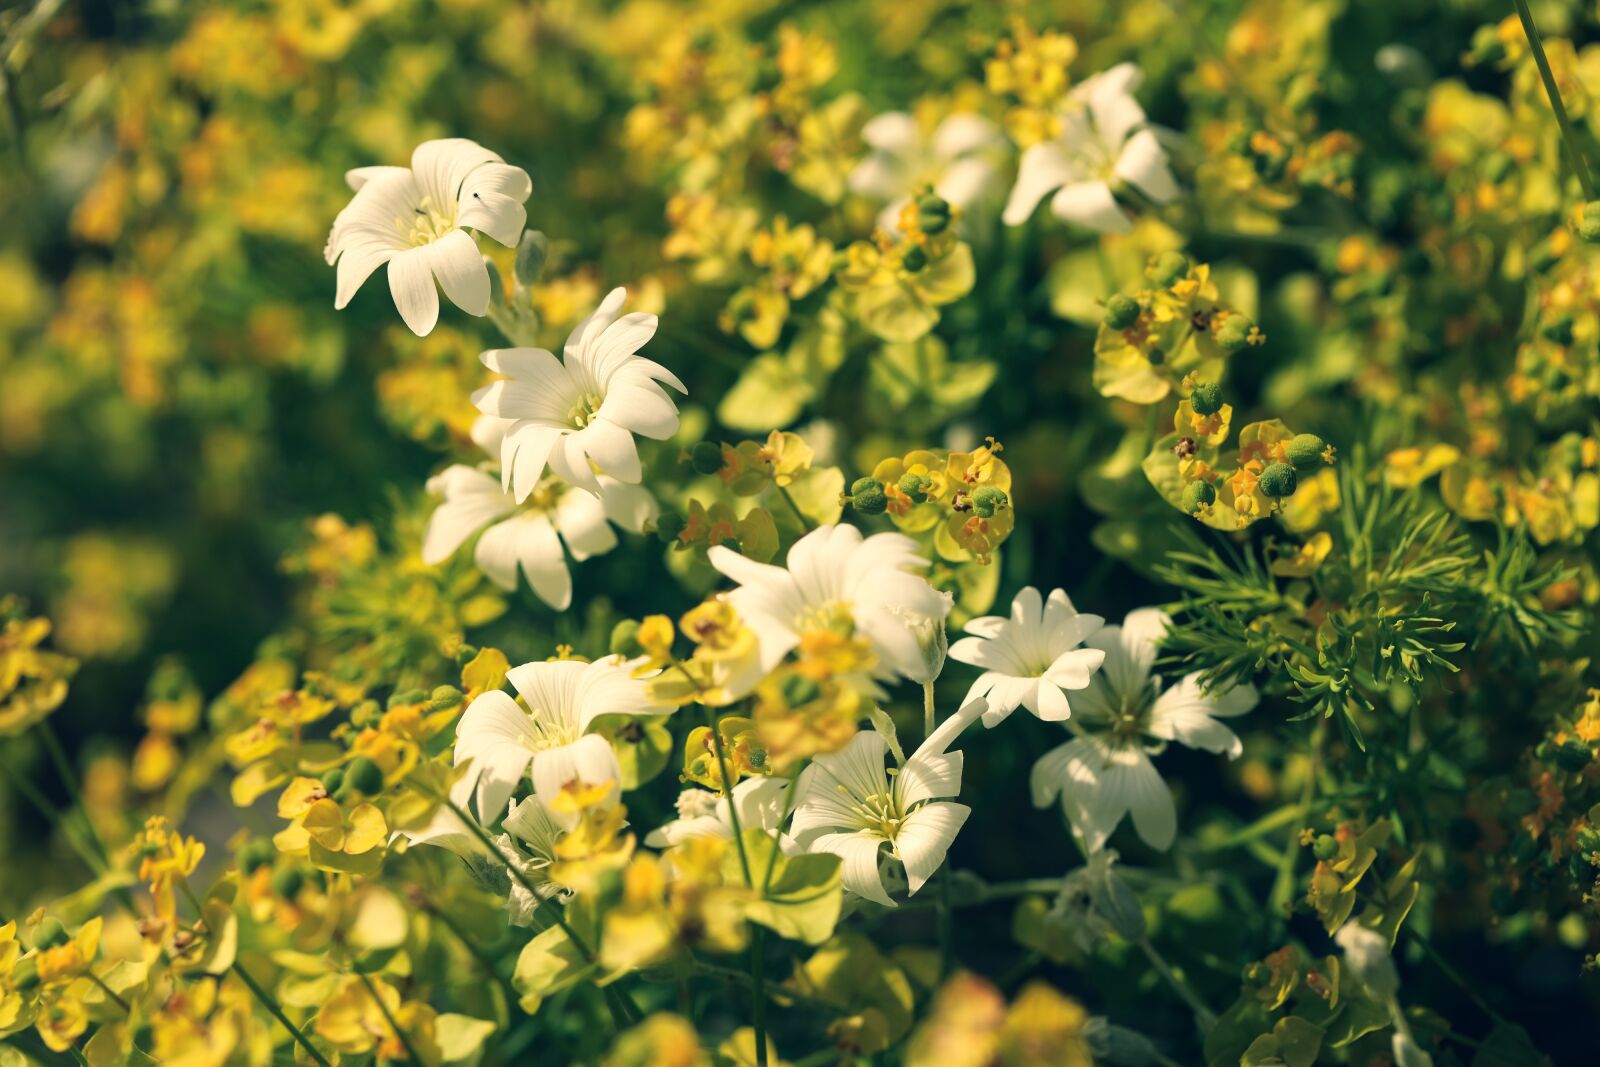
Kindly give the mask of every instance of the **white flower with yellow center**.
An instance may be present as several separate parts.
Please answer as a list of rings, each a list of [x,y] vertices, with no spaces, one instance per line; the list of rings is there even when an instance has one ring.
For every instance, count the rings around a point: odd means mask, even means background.
[[[485,351],[480,358],[488,369],[504,377],[474,392],[472,400],[482,413],[511,421],[501,445],[501,483],[520,503],[536,489],[546,468],[568,483],[598,494],[601,487],[594,467],[622,483],[639,483],[642,473],[634,435],[663,441],[678,431],[678,410],[661,382],[686,394],[684,384],[666,368],[636,353],[655,333],[659,322],[653,314],[633,313],[618,317],[627,292],[620,287],[611,291],[597,310],[570,333],[561,360],[546,349],[516,348]]]
[[[1166,153],[1133,94],[1143,75],[1132,63],[1124,63],[1086,79],[1069,93],[1066,111],[1060,116],[1061,132],[1056,138],[1027,148],[1020,161],[1018,177],[1002,216],[1007,225],[1019,225],[1027,221],[1042,198],[1053,193],[1049,209],[1059,218],[1101,232],[1124,232],[1132,228],[1128,216],[1117,202],[1113,188],[1124,183],[1159,205],[1176,200],[1180,191],[1168,165]]]
[[[667,848],[697,837],[731,838],[733,834],[733,813],[737,812],[740,830],[757,828],[770,833],[778,832],[786,814],[784,806],[788,790],[787,779],[760,776],[745,779],[734,786],[731,807],[728,799],[708,790],[695,788],[682,791],[677,802],[679,817],[650,832],[644,840],[652,848]]]
[[[572,584],[566,554],[579,562],[611,551],[618,542],[607,521],[636,534],[659,513],[655,499],[643,486],[623,484],[607,476],[598,477],[599,496],[572,487],[554,477],[543,478],[521,507],[503,488],[499,478],[478,468],[456,463],[427,482],[429,492],[443,499],[430,518],[424,537],[421,559],[433,566],[451,557],[469,537],[487,525],[474,548],[475,561],[486,576],[503,588],[515,591],[519,568],[538,597],[557,610],[565,610],[571,604]],[[474,439],[497,457],[505,421],[481,415],[473,429]]]
[[[670,712],[672,707],[651,701],[646,680],[635,677],[630,665],[613,655],[591,663],[567,660],[528,663],[511,669],[506,675],[526,706],[526,710],[502,690],[488,691],[472,701],[457,726],[454,759],[457,765],[472,760],[469,776],[475,783],[476,809],[484,818],[502,813],[513,793],[530,778],[535,795],[554,798],[571,781],[596,786],[611,782],[613,798],[620,792],[621,769],[616,755],[606,738],[590,732],[596,720],[605,715],[658,715]],[[551,818],[564,829],[575,823],[577,815],[550,811]]]
[[[438,285],[455,305],[474,316],[486,315],[491,295],[488,269],[469,229],[484,233],[503,245],[516,246],[526,224],[525,202],[531,193],[531,182],[525,170],[505,164],[499,155],[468,140],[455,138],[424,142],[413,151],[410,167],[382,166],[351,170],[346,178],[356,195],[334,220],[325,249],[326,262],[337,265],[336,309],[343,309],[376,268],[387,263],[390,291],[402,318],[414,333],[425,336],[434,328],[439,314]]]
[[[999,178],[998,160],[1003,156],[1007,143],[999,128],[989,119],[968,112],[949,115],[928,135],[913,116],[904,112],[887,112],[867,121],[860,134],[870,150],[849,176],[850,191],[887,203],[876,219],[879,228],[893,233],[901,211],[913,195],[925,185],[931,186],[933,193],[953,206],[967,210],[993,189]]]
[[[985,669],[967,692],[966,701],[981,697],[989,704],[983,723],[992,728],[1021,705],[1043,721],[1063,721],[1072,714],[1066,690],[1085,690],[1106,656],[1103,650],[1079,646],[1105,622],[1100,616],[1078,614],[1064,591],[1057,588],[1043,601],[1037,588],[1027,586],[1014,598],[1010,618],[987,616],[974,619],[964,628],[969,635],[950,646],[950,659]]]
[[[947,751],[958,735],[984,712],[986,705],[980,699],[967,705],[939,726],[897,770],[887,771],[884,758],[892,751],[887,740],[875,730],[860,731],[840,752],[817,756],[799,780],[791,833],[806,851],[838,854],[845,889],[890,908],[895,905],[885,888],[878,864],[884,846],[904,865],[909,892],[915,894],[942,864],[953,839],[970,814],[968,806],[941,799],[960,795],[963,753]]]
[[[878,657],[877,676],[887,679],[897,673],[917,682],[931,682],[943,664],[944,622],[951,608],[951,596],[936,590],[915,571],[927,566],[914,541],[898,533],[879,533],[866,538],[851,525],[826,525],[803,536],[789,551],[786,568],[752,561],[722,546],[711,547],[708,557],[713,566],[739,584],[726,597],[758,638],[763,671],[769,672],[810,632],[831,630],[865,637]]]
[[[1131,611],[1121,626],[1107,625],[1089,637],[1085,643],[1106,653],[1102,669],[1094,675],[1088,688],[1073,697],[1074,716],[1064,724],[1078,736],[1043,755],[1032,770],[1031,785],[1035,806],[1044,807],[1057,798],[1088,851],[1100,850],[1125,815],[1131,815],[1135,831],[1151,847],[1164,850],[1171,846],[1176,832],[1176,813],[1172,794],[1151,761],[1170,741],[1236,758],[1243,748],[1236,734],[1218,719],[1247,713],[1258,700],[1256,690],[1247,685],[1216,691],[1204,689],[1198,673],[1190,673],[1165,691],[1151,670],[1159,647],[1172,623],[1168,615],[1154,607]]]

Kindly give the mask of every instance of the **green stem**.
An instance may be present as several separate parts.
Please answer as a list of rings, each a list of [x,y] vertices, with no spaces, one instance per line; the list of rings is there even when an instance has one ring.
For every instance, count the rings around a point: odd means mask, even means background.
[[[89,971],[86,976],[107,995],[126,1015],[131,1014],[131,1009],[127,1001],[108,986],[101,977]]]
[[[756,884],[744,841],[718,720],[713,710],[702,705],[710,731],[714,750],[718,763],[722,792],[728,803],[731,827],[746,884],[754,890]],[[764,961],[764,934],[759,924],[755,924],[749,949],[752,990],[752,1024],[756,1049],[757,1067],[767,1067],[768,1060],[765,1023]],[[686,676],[690,676],[687,668],[681,668]],[[774,841],[772,848],[775,854],[777,846]],[[770,862],[767,876],[771,874]]]
[[[1531,11],[1526,0],[1513,0],[1562,137],[1565,142],[1586,201],[1595,200],[1595,192],[1587,163],[1570,122]]]
[[[432,900],[423,898],[423,906],[427,912],[441,923],[499,986],[507,997],[509,1004],[517,1004],[521,997],[510,983],[500,972],[497,963],[442,909],[437,906]]]
[[[405,1029],[400,1025],[369,976],[356,968],[353,956],[350,960],[352,969],[356,974],[404,1049],[409,1060],[418,1067],[425,1067],[425,1062],[416,1052]]]
[[[1306,779],[1297,809],[1298,817],[1291,825],[1292,829],[1279,865],[1269,900],[1271,916],[1276,923],[1285,923],[1293,895],[1296,865],[1301,848],[1299,838],[1308,821],[1313,808],[1321,755],[1326,732],[1327,718],[1319,718],[1312,733]]]
[[[1193,1013],[1197,1027],[1203,1035],[1209,1032],[1215,1024],[1216,1017],[1187,984],[1171,968],[1147,937],[1142,937],[1138,944],[1152,965],[1179,997],[1186,1003]]]
[[[774,486],[786,502],[805,531],[810,532],[815,528],[813,524],[801,510],[786,487],[774,482]]]
[[[931,681],[923,684],[924,710],[924,737],[930,736],[934,732],[937,720],[934,697],[934,688]]]
[[[75,808],[82,819],[88,840],[99,857],[103,866],[109,868],[109,854],[94,827],[83,799],[80,783],[47,717],[39,723],[39,733],[49,756],[63,782],[66,786]]]

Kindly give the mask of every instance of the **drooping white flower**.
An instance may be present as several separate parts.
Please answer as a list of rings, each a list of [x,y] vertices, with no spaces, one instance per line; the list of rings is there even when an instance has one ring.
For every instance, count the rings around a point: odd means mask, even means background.
[[[556,860],[555,847],[565,831],[542,798],[536,794],[513,804],[502,824],[506,832],[496,839],[497,848],[506,862],[514,862],[525,880],[532,886],[532,893],[516,878],[511,878],[507,907],[511,925],[528,926],[533,924],[533,913],[544,899],[568,894],[568,888],[550,877],[549,871]]]
[[[932,185],[933,193],[957,208],[968,209],[994,188],[999,178],[998,160],[1007,143],[1000,129],[989,119],[973,113],[949,114],[928,137],[912,114],[897,111],[877,115],[863,126],[861,136],[871,150],[849,175],[849,188],[858,194],[887,202],[876,220],[879,228],[892,232],[902,209],[923,185]]]
[[[1044,197],[1054,192],[1049,209],[1059,218],[1102,232],[1123,232],[1131,228],[1129,220],[1112,193],[1115,183],[1126,183],[1159,205],[1169,203],[1180,195],[1165,152],[1133,94],[1143,75],[1132,63],[1123,63],[1083,81],[1070,92],[1061,121],[1061,131],[1057,138],[1028,147],[1021,158],[1017,180],[1002,216],[1007,225],[1024,224]]]
[[[499,155],[469,140],[454,138],[424,142],[413,151],[410,167],[386,166],[359,168],[346,174],[355,195],[334,221],[325,249],[326,262],[337,265],[336,309],[344,308],[368,277],[387,262],[390,290],[402,318],[414,333],[425,336],[435,327],[440,309],[435,281],[453,303],[471,315],[486,315],[490,299],[489,273],[469,229],[484,233],[505,246],[517,245],[526,223],[525,202],[531,193],[531,182],[525,170],[506,164]]]
[[[1238,737],[1217,718],[1242,715],[1255,705],[1258,694],[1248,685],[1213,692],[1202,687],[1198,673],[1190,673],[1165,691],[1151,670],[1160,644],[1170,626],[1171,618],[1155,607],[1131,611],[1121,626],[1107,624],[1085,642],[1105,652],[1103,667],[1073,699],[1074,715],[1066,724],[1077,738],[1046,753],[1033,767],[1031,785],[1035,806],[1044,807],[1059,797],[1065,813],[1091,853],[1101,848],[1125,815],[1131,815],[1136,832],[1150,846],[1163,850],[1171,846],[1177,828],[1174,797],[1149,758],[1171,741],[1236,758],[1243,749]]]
[[[874,730],[862,730],[839,752],[817,756],[799,780],[791,833],[808,852],[830,852],[841,857],[843,886],[851,892],[886,906],[894,906],[879,871],[880,852],[885,845],[904,866],[910,894],[916,894],[943,862],[949,847],[970,813],[969,807],[942,799],[959,795],[964,757],[960,751],[947,751],[960,733],[983,713],[986,705],[980,699],[965,706],[934,730],[892,777],[885,768],[885,757],[892,749],[883,735]]]
[[[807,632],[832,630],[862,635],[871,645],[878,658],[877,674],[885,679],[897,673],[917,682],[930,682],[943,664],[944,621],[953,604],[949,595],[938,591],[913,570],[927,566],[914,541],[898,533],[879,533],[866,538],[851,525],[825,525],[805,535],[790,548],[786,568],[752,561],[720,545],[710,549],[708,557],[713,566],[739,584],[726,596],[759,640],[763,672],[770,672]]]
[[[1106,656],[1103,650],[1079,646],[1105,622],[1101,616],[1078,614],[1064,590],[1056,589],[1043,601],[1038,590],[1030,585],[1016,595],[1009,618],[987,616],[974,619],[964,628],[969,635],[950,646],[951,659],[985,669],[967,692],[966,701],[984,697],[990,709],[984,714],[985,727],[994,727],[1021,705],[1043,721],[1062,721],[1072,714],[1066,690],[1085,690]]]
[[[501,441],[501,483],[520,503],[535,490],[546,468],[568,483],[599,494],[599,481],[594,466],[621,483],[639,483],[642,471],[634,434],[657,440],[670,438],[678,429],[678,409],[660,383],[688,392],[680,380],[659,364],[636,353],[654,335],[659,322],[656,315],[636,312],[617,317],[627,293],[620,287],[611,291],[596,311],[571,331],[560,359],[546,349],[516,348],[485,351],[480,358],[488,369],[504,377],[474,392],[472,400],[482,413],[512,421]]]
[[[422,561],[433,566],[452,556],[471,535],[487,525],[473,552],[478,566],[497,586],[514,591],[519,568],[538,597],[556,610],[564,610],[571,604],[572,584],[566,553],[579,562],[611,551],[618,542],[607,521],[636,534],[659,513],[658,505],[647,489],[600,475],[598,496],[572,487],[555,477],[544,478],[521,507],[503,487],[499,478],[478,468],[456,463],[427,482],[428,492],[444,498],[431,516],[424,535]],[[474,425],[474,438],[495,456],[499,455],[499,438],[493,431],[505,429],[506,421],[482,415]]]
[[[729,799],[709,790],[695,788],[683,790],[678,801],[679,817],[650,832],[644,841],[652,848],[667,848],[692,838],[709,836],[731,838],[733,833],[731,812],[736,810],[741,830],[757,828],[772,834],[778,831],[786,814],[784,806],[789,784],[785,779],[772,777],[752,777],[735,784],[732,793],[733,806],[730,810]]]
[[[472,701],[457,726],[454,759],[457,765],[471,759],[478,813],[503,812],[512,794],[530,777],[535,795],[555,798],[566,784],[575,780],[591,785],[612,784],[612,796],[618,795],[621,776],[620,763],[607,739],[589,731],[597,718],[604,715],[664,715],[672,709],[651,699],[647,686],[620,657],[612,656],[590,663],[568,660],[527,663],[511,669],[506,675],[526,705],[527,711],[502,690],[488,691]],[[576,822],[576,816],[550,810],[550,817],[564,829]]]

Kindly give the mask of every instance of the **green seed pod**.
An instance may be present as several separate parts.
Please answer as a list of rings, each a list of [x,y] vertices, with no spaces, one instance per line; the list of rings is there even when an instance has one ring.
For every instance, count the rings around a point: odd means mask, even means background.
[[[427,693],[419,688],[397,691],[390,696],[387,703],[387,708],[419,704],[425,702],[428,698]]]
[[[1213,331],[1214,338],[1220,347],[1231,353],[1242,349],[1248,345],[1251,331],[1255,326],[1247,316],[1235,313],[1229,315],[1220,322]]]
[[[1326,443],[1320,436],[1309,433],[1303,433],[1295,436],[1286,446],[1286,456],[1296,471],[1303,472],[1316,469],[1324,463],[1323,454],[1327,447]]]
[[[1196,413],[1203,416],[1210,416],[1220,411],[1224,403],[1223,395],[1219,382],[1198,382],[1193,388],[1189,398],[1191,406]]]
[[[1145,354],[1148,362],[1154,366],[1160,366],[1164,364],[1166,359],[1166,354],[1164,349],[1159,346],[1151,346]]]
[[[1270,499],[1278,500],[1292,496],[1297,489],[1298,481],[1294,468],[1287,463],[1276,462],[1269,465],[1259,477],[1258,485],[1262,493]]]
[[[1592,243],[1600,243],[1600,201],[1592,201],[1585,204],[1580,215],[1577,227],[1578,234],[1584,241]]]
[[[908,473],[901,476],[897,483],[898,491],[916,503],[920,503],[926,500],[928,489],[931,483],[926,477],[912,473]]]
[[[460,705],[464,700],[464,695],[456,686],[442,685],[435,688],[430,695],[430,711],[443,711]]]
[[[918,217],[918,226],[926,235],[937,235],[949,227],[952,215],[950,203],[935,195],[930,194],[920,197],[916,202]]]
[[[1313,853],[1318,860],[1325,861],[1332,860],[1338,853],[1338,843],[1331,834],[1318,834],[1313,843]]]
[[[1004,491],[994,486],[979,486],[972,494],[973,509],[980,517],[987,518],[993,517],[996,512],[1007,506],[1008,498]]]
[[[365,756],[358,756],[348,764],[346,772],[346,781],[353,789],[367,796],[374,796],[382,792],[384,785],[384,774],[375,762]]]
[[[359,728],[364,728],[375,722],[381,714],[381,710],[377,701],[369,699],[361,702],[352,709],[350,716],[352,724]]]
[[[902,265],[904,269],[912,273],[919,272],[928,265],[928,256],[926,250],[920,245],[913,245],[905,251],[902,257]]]
[[[330,795],[338,792],[345,784],[346,774],[343,768],[335,767],[324,773],[321,778],[323,789]]]
[[[1106,301],[1105,324],[1112,329],[1125,329],[1136,322],[1141,312],[1140,306],[1136,300],[1124,294],[1115,294]]]
[[[1154,287],[1164,289],[1171,286],[1186,276],[1189,270],[1189,262],[1183,254],[1175,251],[1168,251],[1156,256],[1148,266],[1146,272],[1148,279]]]
[[[655,520],[655,532],[659,540],[665,544],[672,544],[676,542],[679,535],[686,526],[686,521],[682,515],[676,512],[664,509]]]
[[[783,677],[779,685],[779,689],[786,703],[791,707],[799,707],[814,701],[821,693],[820,687],[815,681],[799,675],[791,674]]]
[[[47,949],[66,943],[69,939],[69,935],[60,920],[53,916],[46,916],[34,927],[32,935],[34,947],[38,949]]]
[[[474,645],[463,643],[457,650],[455,657],[455,662],[457,666],[464,667],[471,663],[479,653],[479,648]]]
[[[1185,512],[1192,514],[1197,512],[1203,507],[1212,505],[1218,497],[1215,488],[1209,483],[1205,481],[1194,481],[1185,486],[1182,497]]]
[[[274,871],[271,880],[271,887],[277,895],[287,900],[292,900],[297,897],[305,882],[304,874],[296,867],[290,866],[283,866]]]
[[[640,624],[637,620],[623,619],[616,624],[610,636],[609,652],[631,659],[644,651],[638,640]]]
[[[880,515],[887,509],[887,497],[881,484],[871,477],[863,477],[856,480],[851,486],[850,499],[853,507],[859,512],[866,515]]]
[[[723,454],[720,444],[704,439],[690,449],[690,462],[694,470],[703,475],[713,475],[719,472],[724,465]]]

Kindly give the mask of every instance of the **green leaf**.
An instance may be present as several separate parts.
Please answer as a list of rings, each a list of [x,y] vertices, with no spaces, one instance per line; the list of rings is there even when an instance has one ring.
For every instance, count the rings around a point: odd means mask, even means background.
[[[717,419],[730,429],[753,432],[785,427],[794,422],[814,395],[810,381],[796,372],[788,360],[776,353],[766,353],[756,357],[744,370],[738,380],[723,397],[717,408]]]
[[[438,1015],[435,1022],[435,1039],[444,1062],[448,1064],[476,1061],[485,1042],[496,1031],[496,1023],[454,1013],[446,1013]]]
[[[1549,1062],[1536,1048],[1526,1030],[1512,1023],[1498,1022],[1490,1031],[1471,1061],[1470,1067],[1536,1067]]]
[[[512,978],[512,985],[520,995],[519,1006],[530,1015],[536,1012],[545,998],[573,985],[587,976],[594,970],[560,926],[551,926],[532,939],[520,952]]]
[[[770,863],[773,871],[764,894],[747,908],[747,919],[772,929],[782,937],[815,945],[824,942],[831,936],[839,918],[843,900],[841,865],[838,856],[822,853],[786,857],[779,851],[775,838],[758,828],[744,830],[745,851],[758,891]],[[734,850],[725,862],[738,870],[724,870],[730,882],[743,879],[738,856]]]

